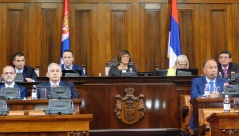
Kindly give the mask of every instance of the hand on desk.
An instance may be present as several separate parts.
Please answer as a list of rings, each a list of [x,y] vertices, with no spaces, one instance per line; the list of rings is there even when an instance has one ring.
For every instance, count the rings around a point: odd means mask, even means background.
[[[216,91],[214,91],[210,94],[209,98],[219,98],[220,97],[220,93]]]

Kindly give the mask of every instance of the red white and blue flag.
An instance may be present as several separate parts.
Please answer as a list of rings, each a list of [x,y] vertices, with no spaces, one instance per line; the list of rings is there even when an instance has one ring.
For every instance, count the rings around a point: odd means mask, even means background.
[[[168,53],[167,55],[169,59],[169,68],[172,68],[174,66],[177,56],[181,55],[181,51],[180,38],[180,34],[178,20],[177,5],[176,0],[172,0],[172,8],[170,22],[169,38],[168,43]]]
[[[62,56],[64,51],[66,50],[70,50],[70,42],[69,27],[69,11],[68,6],[69,8],[68,1],[69,0],[64,0],[64,14],[63,18],[62,31],[62,36],[61,51],[61,64],[63,64]]]

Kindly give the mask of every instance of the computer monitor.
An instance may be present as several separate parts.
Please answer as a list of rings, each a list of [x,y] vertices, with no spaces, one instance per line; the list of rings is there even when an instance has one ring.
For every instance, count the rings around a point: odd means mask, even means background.
[[[135,72],[122,72],[121,75],[123,77],[132,77],[137,76]]]
[[[81,76],[82,70],[62,70],[62,76],[69,77],[77,77]]]
[[[181,75],[179,74],[177,73],[180,73],[180,71],[191,72],[192,75],[198,75],[198,69],[196,68],[192,68],[188,69],[177,69],[176,71],[176,75],[179,76]]]
[[[10,100],[15,99],[20,99],[20,90],[18,87],[8,88],[4,88],[6,87],[2,88],[1,87],[0,98],[5,99],[12,99]]]
[[[17,82],[24,82],[23,74],[21,73],[17,73],[14,81]]]
[[[230,97],[239,97],[239,86],[237,85],[226,85],[228,86],[224,86],[224,92],[222,95],[224,98],[226,94],[227,95]]]
[[[51,91],[48,95],[48,98],[51,99],[70,99],[71,97],[71,95],[70,88],[66,86],[59,86],[57,87],[51,87]]]
[[[138,76],[153,76],[153,72],[138,72]]]
[[[154,75],[155,76],[167,76],[168,70],[155,70]]]
[[[231,78],[230,79],[231,81],[235,81],[238,76],[239,78],[239,73],[231,73]]]

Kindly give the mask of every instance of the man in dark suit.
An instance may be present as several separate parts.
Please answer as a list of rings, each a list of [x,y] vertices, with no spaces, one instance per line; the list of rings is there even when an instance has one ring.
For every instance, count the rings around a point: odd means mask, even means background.
[[[211,98],[215,98],[220,96],[220,93],[222,93],[224,88],[224,83],[225,83],[229,82],[225,79],[218,77],[217,76],[218,71],[217,62],[213,59],[207,59],[209,60],[205,61],[203,66],[204,76],[203,76],[196,78],[192,79],[191,94],[191,99],[197,98],[203,96],[204,94],[204,89],[206,84],[209,84],[210,86],[210,93],[209,97]],[[190,123],[190,127],[193,131],[194,129],[194,120],[193,116],[191,116]],[[215,89],[216,87],[220,87],[220,90],[217,90],[220,92],[216,92]]]
[[[18,52],[14,54],[13,57],[13,62],[16,74],[17,73],[22,73],[24,80],[25,81],[29,82],[33,82],[37,81],[36,76],[37,78],[37,75],[32,67],[28,66],[25,66],[25,58],[23,53],[19,52]]]
[[[14,81],[14,80],[16,76],[16,74],[13,67],[11,66],[7,66],[3,68],[3,71],[2,76],[4,80],[5,84],[1,85],[0,88],[1,91],[1,88],[8,87],[12,88],[13,87],[18,87],[20,90],[20,95],[21,99],[26,99],[27,97],[27,91],[26,87],[21,86],[16,84]]]
[[[81,70],[81,76],[86,76],[85,71],[84,73],[83,67],[73,64],[74,59],[73,52],[70,50],[65,50],[63,53],[62,57],[64,64],[61,65],[62,70]]]
[[[71,98],[73,99],[77,99],[78,97],[78,93],[77,93],[73,83],[72,82],[68,82],[64,81],[61,80],[62,74],[61,66],[60,65],[55,63],[51,63],[48,67],[47,77],[49,78],[49,81],[44,83],[41,83],[37,85],[37,88],[46,88],[48,93],[52,92],[51,91],[51,88],[57,86],[66,86],[70,88],[71,94]],[[37,94],[38,98],[41,98],[40,93]]]
[[[227,50],[225,50],[221,52],[219,56],[218,71],[218,75],[224,78],[229,79],[230,79],[231,75],[231,73],[239,73],[239,69],[238,64],[232,63],[232,54]]]

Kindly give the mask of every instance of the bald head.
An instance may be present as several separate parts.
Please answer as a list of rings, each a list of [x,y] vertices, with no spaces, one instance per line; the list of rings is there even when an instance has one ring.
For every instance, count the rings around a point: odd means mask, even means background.
[[[11,84],[13,83],[16,76],[16,74],[14,68],[11,66],[5,66],[3,69],[3,71],[2,76],[5,82],[10,85]]]
[[[205,61],[203,70],[205,75],[208,79],[213,80],[216,78],[218,70],[217,66],[217,62],[213,59],[207,59],[209,60]],[[212,76],[213,75],[215,76]]]

